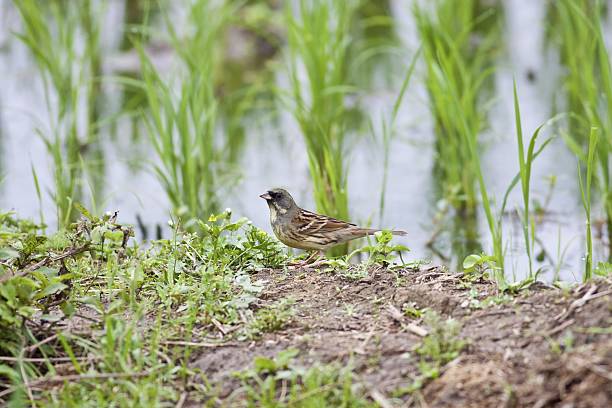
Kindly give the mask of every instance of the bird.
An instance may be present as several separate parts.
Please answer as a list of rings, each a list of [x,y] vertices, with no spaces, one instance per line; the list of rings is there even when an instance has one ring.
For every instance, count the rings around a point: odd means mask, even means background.
[[[281,188],[274,188],[259,196],[267,202],[269,209],[271,226],[276,237],[284,244],[290,247],[314,252],[307,260],[311,260],[312,256],[317,254],[321,257],[325,251],[334,246],[381,231],[380,229],[363,228],[351,223],[316,213],[303,209],[298,206],[289,192]],[[401,236],[408,235],[405,231],[393,229],[392,234]]]

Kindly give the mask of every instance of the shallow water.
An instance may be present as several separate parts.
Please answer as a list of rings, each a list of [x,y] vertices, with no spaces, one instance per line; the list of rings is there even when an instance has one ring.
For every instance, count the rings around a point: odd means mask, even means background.
[[[382,218],[377,212],[383,172],[383,150],[381,144],[368,135],[358,137],[348,153],[350,209],[354,221],[378,226],[405,229],[410,235],[397,240],[411,247],[410,259],[439,259],[426,245],[436,228],[432,221],[437,209],[432,172],[434,160],[432,122],[422,79],[423,67],[418,65],[397,122],[397,136],[392,142],[385,211]],[[506,52],[499,60],[495,79],[496,97],[490,113],[490,129],[481,135],[484,145],[482,161],[491,195],[500,198],[518,170],[512,100],[512,78],[517,80],[525,138],[537,127],[551,117],[554,97],[559,97],[560,69],[553,51],[542,52],[545,3],[528,0],[507,0],[505,4],[506,31],[504,36]],[[10,2],[1,2],[0,11],[0,172],[5,178],[0,188],[0,208],[14,208],[20,216],[38,218],[40,206],[37,200],[31,169],[35,167],[42,186],[46,189],[52,188],[51,164],[42,140],[33,132],[36,127],[47,130],[49,125],[40,76],[25,47],[10,34],[20,30],[19,19]],[[313,209],[306,153],[297,127],[289,113],[282,113],[277,124],[256,123],[248,127],[245,152],[241,160],[242,178],[223,202],[237,215],[249,217],[255,224],[270,232],[267,207],[258,195],[270,187],[281,186],[288,188],[301,205]],[[557,181],[547,213],[537,232],[549,255],[555,262],[559,260],[558,247],[567,250],[560,272],[561,278],[572,280],[580,277],[584,244],[584,220],[577,181],[576,159],[569,153],[561,140],[555,140],[535,163],[532,180],[533,197],[543,202],[548,192],[547,176],[556,175]],[[137,213],[151,230],[158,223],[165,227],[169,212],[168,199],[154,175],[147,169],[156,158],[144,135],[137,144],[130,137],[129,120],[118,122],[116,141],[108,140],[104,147],[106,164],[104,202],[97,203],[98,211],[120,209],[120,221],[135,224]],[[520,224],[515,216],[507,215],[505,224],[508,246],[507,268],[517,278],[525,277],[526,265]],[[398,35],[410,55],[419,46],[412,19],[410,6],[401,0],[393,0],[391,4]],[[401,82],[399,76],[393,86],[383,86],[362,97],[362,103],[375,120],[389,111]],[[103,46],[115,64],[126,63],[126,57],[115,54],[120,40],[120,30],[105,29]],[[122,3],[111,1],[105,25],[111,27],[122,21]],[[46,193],[41,206],[49,224],[53,225],[55,209],[51,199]],[[521,198],[518,185],[511,197],[509,209],[519,205]],[[480,214],[479,229],[484,240],[489,237],[484,216]],[[596,241],[596,260],[602,259],[604,252],[600,242]],[[116,91],[109,101],[111,108],[119,103]],[[164,64],[173,65],[172,56],[161,55]],[[553,272],[550,267],[544,276],[551,280]],[[439,244],[448,253],[449,242]],[[529,71],[535,75],[535,81],[528,80]],[[106,65],[105,74],[112,74],[112,68]],[[277,81],[283,83],[283,75],[279,73]],[[490,245],[484,242],[485,251],[490,251]],[[540,139],[551,134],[549,128]],[[606,26],[608,40],[612,31]]]

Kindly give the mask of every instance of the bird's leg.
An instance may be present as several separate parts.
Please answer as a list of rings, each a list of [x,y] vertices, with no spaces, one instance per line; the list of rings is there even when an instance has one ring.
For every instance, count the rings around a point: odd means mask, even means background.
[[[304,262],[305,265],[307,265],[313,262],[318,259],[321,255],[321,251],[313,251],[309,256]]]
[[[320,267],[318,266],[324,265],[327,261],[327,260],[324,255],[324,251],[318,251],[314,253],[318,256],[314,258],[312,263],[305,265],[311,268]]]
[[[309,256],[309,257],[302,261],[300,261],[291,265],[291,269],[296,269],[308,266],[309,267],[313,267],[321,265],[325,260],[321,259],[325,253],[322,251],[313,251]]]

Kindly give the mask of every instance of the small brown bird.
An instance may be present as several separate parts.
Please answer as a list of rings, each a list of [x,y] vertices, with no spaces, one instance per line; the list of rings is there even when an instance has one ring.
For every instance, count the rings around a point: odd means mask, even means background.
[[[378,229],[361,228],[354,224],[311,212],[300,208],[286,190],[278,188],[269,191],[259,196],[267,201],[270,211],[271,225],[276,236],[281,242],[290,247],[312,251],[322,252],[336,245],[355,239],[374,234]],[[394,230],[393,235],[406,235],[406,231]]]

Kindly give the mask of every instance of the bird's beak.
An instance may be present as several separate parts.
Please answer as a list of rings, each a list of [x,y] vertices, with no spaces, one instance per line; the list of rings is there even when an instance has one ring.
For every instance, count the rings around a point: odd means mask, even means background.
[[[272,199],[272,198],[269,193],[265,193],[261,195],[259,196],[267,201]]]

